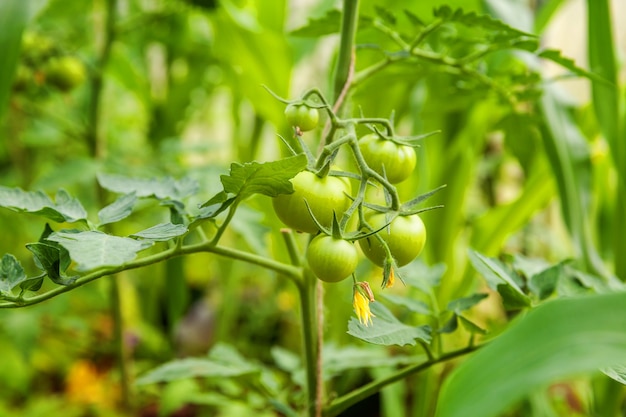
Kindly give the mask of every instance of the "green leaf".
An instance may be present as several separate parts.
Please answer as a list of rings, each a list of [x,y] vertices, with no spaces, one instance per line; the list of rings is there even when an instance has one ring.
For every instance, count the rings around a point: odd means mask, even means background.
[[[128,177],[120,175],[100,173],[97,176],[99,184],[104,188],[113,192],[124,194],[134,194],[138,197],[154,197],[161,200],[168,199],[180,200],[196,193],[199,188],[199,184],[194,180],[187,177],[177,180],[170,177],[145,179]]]
[[[510,285],[506,284],[498,284],[496,288],[502,299],[504,307],[508,310],[517,310],[525,308],[531,306],[531,301],[529,297],[519,292]]]
[[[153,243],[149,241],[138,241],[134,239],[109,235],[101,232],[93,231],[76,232],[62,231],[51,234],[47,239],[58,243],[69,251],[71,259],[77,263],[76,270],[81,271],[86,271],[93,270],[98,268],[118,266],[135,259],[137,253],[150,247]]]
[[[209,378],[224,378],[245,376],[260,373],[260,368],[241,357],[232,347],[218,343],[211,351],[208,357],[204,358],[189,358],[174,360],[160,366],[138,378],[135,383],[138,385],[144,385],[198,377]]]
[[[28,21],[29,15],[29,2],[22,0],[2,0],[0,4],[0,51],[2,51],[2,59],[0,59],[0,123],[2,122],[8,101],[10,95],[15,72],[19,60],[20,48],[22,33]]]
[[[626,346],[626,315],[618,314],[626,304],[626,293],[620,293],[568,299],[560,299],[544,303],[524,316],[519,316],[505,332],[475,353],[453,371],[444,383],[439,397],[436,417],[465,417],[470,416],[493,417],[498,416],[533,390],[569,376],[623,363]]]
[[[55,283],[61,285],[69,285],[75,281],[77,277],[68,277],[65,273],[71,262],[70,254],[66,249],[55,242],[43,241],[35,243],[26,244],[27,249],[33,253],[35,262],[38,268],[46,272],[47,276]]]
[[[609,367],[603,369],[602,372],[614,380],[626,386],[626,365],[617,365]]]
[[[44,216],[56,222],[74,222],[86,219],[87,215],[86,211],[78,200],[72,197],[64,190],[58,190],[56,197],[56,204],[44,193],[40,191],[32,192],[28,192],[18,188],[11,188],[0,186],[0,207],[4,207],[17,212],[25,212]]]
[[[563,264],[560,263],[550,267],[536,274],[531,276],[528,285],[529,289],[538,296],[540,300],[544,300],[554,293],[557,287],[558,281],[563,272]]]
[[[439,333],[446,334],[452,333],[458,329],[458,315],[454,312],[451,317],[438,331]]]
[[[492,31],[498,32],[511,38],[519,37],[523,36],[528,37],[535,37],[535,35],[512,27],[499,20],[493,18],[488,15],[479,15],[474,11],[466,13],[461,9],[452,10],[449,6],[445,5],[434,10],[434,16],[445,21],[453,22],[457,22],[469,27],[476,28],[481,28]]]
[[[397,320],[388,309],[377,302],[371,304],[372,313],[376,316],[372,319],[373,323],[369,326],[365,326],[353,317],[348,324],[348,334],[370,343],[384,346],[397,345],[401,346],[408,345],[416,345],[416,338],[426,343],[430,343],[431,339],[430,329],[427,325],[418,327],[406,325]]]
[[[174,224],[167,222],[169,223],[162,223],[131,235],[131,237],[136,237],[148,240],[155,241],[167,241],[179,236],[181,236],[186,233],[188,229],[185,225],[179,224]]]
[[[251,162],[242,164],[236,163],[231,164],[229,175],[221,175],[221,181],[224,187],[224,193],[237,195],[239,199],[243,199],[255,194],[260,194],[272,197],[293,192],[293,186],[289,180],[306,168],[307,162],[304,154],[297,155],[276,161],[263,163]]]
[[[455,312],[458,316],[463,311],[470,309],[481,301],[488,297],[488,294],[484,293],[477,293],[470,296],[457,299],[452,301],[448,303],[447,310]]]
[[[133,207],[137,199],[136,194],[133,192],[119,197],[116,201],[100,210],[98,214],[101,226],[119,221],[127,217],[132,213]]]
[[[433,288],[438,286],[447,268],[445,264],[437,264],[429,266],[419,260],[409,264],[401,269],[402,277],[406,284],[416,288],[429,295],[432,292]]]
[[[18,260],[12,254],[5,254],[0,261],[0,295],[8,296],[12,296],[12,289],[27,279],[25,272]]]
[[[405,307],[412,312],[419,314],[427,315],[431,315],[432,311],[430,307],[425,303],[416,299],[402,296],[383,293],[381,296],[386,300],[394,304]]]
[[[588,71],[581,68],[576,65],[573,59],[566,57],[562,56],[560,50],[551,49],[547,49],[538,53],[538,57],[552,61],[560,65],[569,70],[573,73],[579,76],[611,86],[612,82],[608,80],[597,74]]]
[[[469,332],[473,334],[479,334],[483,335],[487,334],[487,331],[468,319],[463,316],[459,315],[458,318],[461,323],[465,329]]]
[[[525,295],[516,282],[516,278],[511,275],[506,269],[501,266],[499,262],[472,250],[469,250],[468,253],[470,261],[474,267],[486,280],[493,288],[498,288],[502,282],[506,283],[509,286],[516,292],[525,297]]]
[[[418,362],[423,359],[423,355],[417,356],[409,356],[398,354],[391,355],[385,350],[363,346],[359,347],[355,346],[346,346],[324,345],[323,365],[325,380],[329,380],[334,376],[340,375],[352,369],[357,369],[381,367],[391,367],[401,365],[406,365]]]

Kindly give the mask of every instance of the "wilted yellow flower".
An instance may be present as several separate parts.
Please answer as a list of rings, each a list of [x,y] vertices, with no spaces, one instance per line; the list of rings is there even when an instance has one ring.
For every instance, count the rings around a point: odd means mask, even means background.
[[[374,301],[373,294],[367,282],[360,282],[355,284],[353,294],[353,306],[358,319],[363,325],[367,326],[372,323],[372,317],[374,317],[370,310],[369,304]]]
[[[395,276],[393,266],[389,271],[389,275],[386,283],[385,288],[389,288],[393,286],[395,282]]]

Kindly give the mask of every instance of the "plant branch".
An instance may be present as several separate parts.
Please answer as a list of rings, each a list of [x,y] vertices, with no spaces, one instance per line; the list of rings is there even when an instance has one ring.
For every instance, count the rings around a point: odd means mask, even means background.
[[[279,273],[299,284],[301,273],[301,268],[283,263],[251,253],[231,248],[205,243],[175,247],[156,254],[150,255],[118,266],[100,269],[79,278],[71,284],[64,286],[57,287],[45,293],[28,298],[0,304],[0,308],[17,308],[37,304],[103,277],[116,274],[123,271],[140,268],[179,256],[205,252],[211,253],[259,266]]]
[[[439,363],[445,362],[472,352],[480,348],[480,346],[468,346],[468,347],[447,353],[435,359],[428,360],[422,363],[405,367],[392,374],[380,379],[371,382],[345,395],[338,398],[325,408],[323,414],[324,417],[334,417],[349,407],[380,391],[383,387],[403,379],[410,375],[423,371]]]

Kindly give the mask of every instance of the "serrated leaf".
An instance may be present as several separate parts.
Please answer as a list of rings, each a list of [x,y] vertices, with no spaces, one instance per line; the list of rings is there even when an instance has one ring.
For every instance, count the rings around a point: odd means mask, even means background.
[[[517,283],[515,278],[510,275],[498,262],[479,253],[469,249],[468,253],[470,261],[474,267],[486,280],[493,288],[497,288],[500,283],[504,282],[516,292],[525,297],[525,295]]]
[[[626,349],[626,315],[615,313],[622,311],[626,302],[626,292],[555,300],[544,303],[526,314],[517,318],[503,333],[476,352],[455,368],[443,384],[437,403],[436,417],[465,417],[469,416],[492,417],[499,416],[529,393],[550,383],[583,373],[595,372],[599,369],[623,363]]]
[[[538,296],[540,300],[544,300],[554,293],[557,287],[558,281],[563,272],[563,264],[557,264],[542,271],[534,275],[529,279],[528,286],[529,290]]]
[[[430,327],[424,326],[419,327],[406,325],[397,320],[386,308],[379,303],[371,303],[371,309],[375,316],[372,320],[372,324],[368,326],[363,325],[362,323],[353,317],[348,324],[348,334],[358,338],[369,343],[388,346],[393,345],[416,345],[416,340],[420,340],[429,344],[431,340]]]
[[[66,249],[55,242],[47,242],[43,242],[31,243],[26,245],[27,249],[33,253],[35,262],[38,268],[46,272],[47,276],[55,283],[61,285],[68,285],[74,282],[76,278],[66,276],[65,272],[69,266],[71,261],[69,253]]]
[[[419,314],[427,315],[431,315],[432,311],[428,305],[422,301],[407,297],[389,294],[381,294],[384,299],[392,303],[397,305],[402,306],[408,309],[412,312]]]
[[[481,28],[492,31],[500,32],[509,36],[510,37],[521,37],[521,36],[534,38],[536,35],[517,29],[506,24],[500,20],[495,19],[488,15],[479,15],[474,11],[465,13],[462,9],[451,10],[450,6],[444,5],[434,10],[434,16],[445,21],[453,22],[457,22],[469,27],[476,28]]]
[[[221,178],[225,193],[230,194],[237,195],[239,199],[243,199],[255,194],[261,194],[271,197],[275,197],[281,194],[294,192],[292,184],[289,180],[306,168],[307,162],[306,158],[304,154],[297,155],[276,161],[263,163],[251,162],[242,164],[236,163],[231,164],[229,175],[222,175]]]
[[[410,11],[405,9],[404,12],[409,21],[415,26],[425,26],[424,22],[415,14]]]
[[[32,292],[39,291],[39,290],[43,284],[46,275],[42,273],[42,275],[35,277],[30,277],[26,279],[20,283],[20,288],[24,291],[34,291]]]
[[[238,377],[256,374],[260,372],[260,368],[241,357],[232,347],[221,344],[217,344],[211,351],[208,357],[204,358],[188,358],[171,361],[156,368],[140,377],[136,381],[136,385],[145,385],[149,384],[197,377],[210,378],[221,378]]]
[[[479,334],[483,335],[487,334],[487,331],[471,321],[463,316],[459,315],[458,318],[461,323],[465,329],[469,332],[473,334]]]
[[[100,221],[100,225],[110,224],[121,220],[127,217],[132,213],[133,207],[138,198],[133,191],[132,193],[126,194],[120,197],[115,201],[99,211],[98,216]]]
[[[19,212],[25,212],[44,216],[56,222],[74,222],[86,219],[87,213],[79,201],[72,197],[64,190],[58,190],[56,197],[56,203],[51,200],[46,194],[40,191],[32,192],[24,191],[19,188],[12,188],[0,186],[0,207],[4,207]]]
[[[110,235],[97,231],[71,232],[63,231],[51,234],[47,239],[58,243],[69,251],[71,259],[77,263],[76,270],[81,271],[87,271],[105,267],[119,266],[136,258],[137,253],[153,245],[152,241],[138,241],[134,239]]]
[[[27,279],[25,272],[18,260],[12,254],[5,254],[0,261],[0,295],[11,296],[13,288],[14,288],[22,282]]]
[[[460,315],[462,311],[465,311],[471,308],[477,304],[481,301],[488,297],[488,293],[477,293],[466,297],[465,297],[450,301],[447,307],[447,309],[454,312],[458,315]]]
[[[185,225],[179,224],[174,224],[167,222],[169,223],[162,223],[144,230],[131,235],[131,237],[135,237],[153,241],[167,241],[184,234],[189,230]]]
[[[154,197],[158,199],[169,199],[180,200],[196,193],[200,187],[197,181],[187,177],[177,180],[170,177],[144,179],[130,177],[114,174],[108,174],[100,173],[97,175],[98,181],[103,188],[116,193],[127,194],[134,194],[138,197]]]
[[[202,210],[196,217],[197,220],[211,218],[215,217],[225,210],[232,204],[236,201],[236,196],[230,195],[223,191],[221,191],[206,202],[200,206]]]
[[[382,7],[378,6],[374,6],[376,14],[377,14],[379,18],[389,25],[394,26],[396,25],[397,21],[396,17],[390,12],[386,9]]]
[[[602,83],[602,84],[612,86],[613,84],[609,81],[602,77],[577,66],[574,60],[570,58],[562,56],[560,50],[550,49],[546,49],[536,54],[541,58],[547,59],[556,63],[571,71],[573,73],[579,76],[595,81]]]

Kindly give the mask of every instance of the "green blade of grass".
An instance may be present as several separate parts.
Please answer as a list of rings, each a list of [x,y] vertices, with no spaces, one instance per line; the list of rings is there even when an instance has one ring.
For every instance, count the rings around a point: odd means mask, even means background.
[[[576,374],[590,372],[624,360],[623,353],[626,349],[626,315],[619,314],[626,302],[626,294],[595,295],[581,298],[561,299],[546,303],[514,322],[509,329],[488,345],[481,349],[452,372],[444,384],[439,399],[436,417],[462,417],[471,416],[492,417],[498,415],[530,393],[546,384]]]
[[[620,126],[619,91],[615,53],[615,45],[612,35],[611,11],[608,0],[587,0],[588,14],[588,57],[591,70],[614,84],[609,85],[593,82],[592,87],[593,108],[602,133],[609,144],[613,160],[619,177],[620,191],[617,197],[614,221],[614,230],[626,230],[626,222],[623,213],[626,208],[626,142],[622,138],[623,126]],[[626,257],[618,255],[626,252],[626,233],[614,233],[613,248],[615,256],[615,272],[621,279],[626,279]]]

